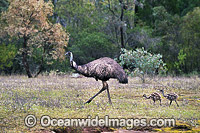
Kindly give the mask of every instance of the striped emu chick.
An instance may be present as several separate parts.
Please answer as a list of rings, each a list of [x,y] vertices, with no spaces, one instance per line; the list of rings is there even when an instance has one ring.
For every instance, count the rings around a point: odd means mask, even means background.
[[[153,93],[149,96],[145,96],[147,95],[145,94],[142,96],[145,97],[147,99],[152,99],[154,102],[155,105],[155,101],[160,101],[160,106],[161,104],[161,96],[157,93]]]
[[[178,107],[179,107],[179,106],[176,100],[177,100],[178,96],[178,95],[174,93],[170,93],[165,95],[164,92],[164,90],[162,88],[160,91],[164,97],[170,101],[170,105],[169,106],[171,105],[172,101],[175,101]]]

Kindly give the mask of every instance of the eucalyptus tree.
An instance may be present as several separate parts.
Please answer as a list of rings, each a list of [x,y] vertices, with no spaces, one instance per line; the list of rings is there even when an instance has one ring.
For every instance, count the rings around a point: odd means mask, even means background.
[[[66,47],[68,43],[69,36],[62,28],[60,24],[53,24],[48,20],[48,16],[51,16],[53,13],[53,6],[51,2],[44,2],[44,0],[28,0],[24,1],[12,0],[7,11],[2,14],[2,18],[7,24],[5,30],[11,37],[15,37],[23,40],[22,47],[18,52],[21,54],[24,68],[29,78],[33,77],[33,73],[32,73],[30,68],[32,67],[36,77],[42,71],[43,67],[44,61],[50,58],[57,59],[64,59],[64,54],[65,50],[64,47]],[[34,60],[36,65],[37,66],[30,65],[30,62],[34,64]]]

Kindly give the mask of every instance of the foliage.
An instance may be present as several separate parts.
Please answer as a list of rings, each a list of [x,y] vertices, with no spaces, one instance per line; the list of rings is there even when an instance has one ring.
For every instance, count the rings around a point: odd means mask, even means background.
[[[164,0],[160,1],[152,0],[89,0],[33,0],[0,0],[0,44],[11,44],[16,46],[18,53],[13,61],[14,65],[8,69],[9,73],[19,71],[22,73],[25,69],[26,73],[30,70],[29,76],[35,75],[42,70],[47,71],[54,71],[58,69],[64,72],[69,69],[66,61],[61,63],[65,58],[64,54],[65,50],[70,50],[74,53],[75,59],[79,64],[83,64],[102,56],[119,57],[119,48],[134,49],[144,47],[145,49],[154,53],[161,53],[168,69],[168,73],[173,74],[187,74],[194,71],[200,73],[199,46],[200,42],[199,31],[199,10],[200,4],[199,0]],[[68,34],[64,31],[70,32],[70,41]],[[92,55],[87,54],[92,52]],[[62,48],[68,46],[68,48]]]
[[[125,66],[132,75],[134,73],[142,79],[143,83],[145,82],[145,76],[146,74],[155,75],[158,70],[158,73],[165,72],[166,72],[166,65],[163,61],[162,59],[162,55],[158,54],[152,54],[149,52],[148,52],[142,48],[141,49],[131,50],[122,49],[122,53],[119,58],[119,62],[121,66]]]
[[[175,15],[177,15],[181,17],[185,15],[189,12],[193,10],[195,7],[199,7],[200,5],[200,4],[199,0],[189,0],[191,1],[185,0],[164,0],[160,1],[152,0],[151,1],[147,0],[138,0],[140,1],[144,2],[143,3],[144,8],[138,8],[137,13],[138,18],[147,23],[148,25],[153,26],[156,19],[154,19],[153,14],[154,11],[153,11],[155,7],[164,7],[167,13],[174,16]]]
[[[70,48],[69,46],[69,50],[72,51],[73,51],[75,60],[79,63],[77,64],[84,64],[96,59],[107,56],[108,57],[113,57],[116,53],[118,49],[118,48],[107,39],[106,40],[106,35],[102,33],[98,33],[96,32],[92,33],[88,33],[83,31],[78,34],[79,36],[79,40],[78,38]]]
[[[143,25],[143,23],[142,22],[138,22],[138,23],[135,27],[134,29],[130,30],[129,31],[133,37],[129,39],[127,43],[128,43],[130,48],[134,49],[140,47],[140,48],[143,47],[146,49],[154,51],[156,51],[157,46],[161,43],[161,39],[158,37],[153,36],[153,29],[151,27]]]
[[[183,44],[181,47],[183,50],[187,55],[184,64],[184,68],[185,68],[184,72],[187,73],[194,71],[200,71],[199,64],[200,60],[199,56],[200,58],[200,7],[196,7],[198,8],[193,8],[195,9],[191,12],[190,12],[183,17],[183,22],[181,31],[181,35],[183,40]]]
[[[125,45],[130,38],[132,38],[131,34],[126,30],[129,28],[133,29],[134,25],[134,7],[135,5],[133,0],[129,1],[108,0],[102,1],[90,0],[92,1],[80,0],[82,1],[76,0],[73,1],[59,0],[56,7],[56,11],[60,17],[65,19],[66,26],[67,24],[67,29],[73,29],[68,32],[75,32],[75,33],[83,31],[81,30],[86,30],[96,32],[101,32],[105,34],[107,34],[107,38],[115,44],[120,47],[125,47]]]
[[[157,48],[163,55],[164,58],[171,73],[175,72],[176,74],[185,73],[189,73],[195,70],[195,71],[199,71],[199,57],[198,59],[199,53],[199,46],[198,46],[200,41],[199,38],[199,24],[200,20],[199,19],[200,15],[199,8],[195,8],[194,11],[190,12],[185,16],[184,17],[180,17],[176,15],[173,16],[168,13],[164,8],[165,7],[156,7],[153,14],[156,20],[155,23],[154,34],[161,37],[161,41],[162,43]]]
[[[166,10],[163,6],[158,6],[160,7],[154,7],[153,10],[153,14],[155,21],[154,26],[155,24],[155,29],[156,33],[160,35],[163,34],[168,31],[168,27],[170,24],[171,16]]]
[[[36,48],[38,48],[37,52],[41,52],[37,55],[40,55],[37,60],[39,59],[40,60],[38,73],[37,72],[36,76],[41,72],[45,58],[49,58],[58,59],[56,58],[64,59],[64,54],[65,50],[63,48],[67,46],[68,38],[69,40],[68,35],[62,28],[60,24],[53,24],[48,20],[48,16],[52,15],[53,14],[53,10],[51,2],[45,2],[42,0],[34,1],[36,0],[28,0],[24,1],[24,0],[20,1],[16,0],[12,0],[7,11],[2,15],[3,19],[7,21],[7,25],[5,28],[9,35],[12,36],[23,39],[23,43],[22,48],[20,51],[23,58],[23,64],[28,76],[28,77],[32,77],[28,60],[30,60],[28,58],[33,61],[34,60],[30,59],[36,55],[33,55]]]
[[[1,44],[0,47],[0,69],[3,69],[7,67],[11,67],[13,64],[12,60],[13,60],[16,54],[16,49],[14,45],[10,44],[9,45]]]
[[[78,0],[70,1],[61,0],[57,2],[56,7],[56,12],[59,16],[59,18],[61,18],[65,19],[65,25],[67,25],[66,29],[70,34],[69,48],[66,50],[70,50],[74,53],[74,57],[77,63],[80,64],[88,63],[88,62],[101,57],[104,56],[113,57],[117,50],[116,46],[113,43],[110,39],[109,35],[108,34],[103,32],[102,27],[106,26],[105,25],[103,16],[101,16],[100,12],[101,8],[96,5],[101,5],[100,3],[96,3],[93,1],[80,1]]]
[[[182,26],[184,24],[183,19],[186,10],[189,11],[196,6],[198,6],[197,1],[191,1],[191,3],[186,5],[183,3],[189,3],[184,0],[177,1],[179,0],[166,1],[168,0],[158,1],[145,1],[141,0],[133,1],[120,1],[116,0],[94,1],[93,0],[89,1],[73,1],[73,2],[61,0],[58,3],[57,10],[58,14],[65,19],[68,31],[70,31],[72,39],[70,42],[70,47],[75,44],[77,39],[82,38],[79,33],[83,31],[86,31],[90,33],[94,32],[101,32],[107,35],[106,37],[113,43],[117,45],[118,47],[122,47],[122,42],[124,43],[123,45],[127,48],[131,48],[133,49],[138,48],[145,47],[145,49],[150,50],[156,53],[161,53],[169,69],[169,72],[178,74],[180,72],[174,62],[179,62],[178,57],[181,49],[183,49],[185,54],[186,50],[183,48],[184,40]],[[184,70],[185,68],[183,64],[180,69],[185,73],[189,72],[188,70]],[[91,60],[90,57],[84,57],[85,62]],[[78,48],[76,53],[83,53]],[[197,72],[199,67],[194,67],[197,68]]]
[[[139,2],[134,0],[124,1],[126,0],[104,0],[106,1],[102,1],[102,2],[104,17],[106,17],[106,21],[105,22],[107,23],[105,27],[105,33],[109,34],[110,35],[110,39],[116,44],[122,48],[123,48],[127,47],[129,40],[133,37],[131,33],[128,29],[132,29],[134,28],[135,18],[135,7],[137,2],[139,5]]]
[[[186,53],[182,52],[184,51],[182,50],[181,49],[178,55],[178,61],[174,63],[175,67],[177,68],[179,72],[182,72],[181,66],[182,68],[184,64],[185,66]]]
[[[4,11],[8,8],[9,2],[8,4],[8,0],[1,0],[0,3],[0,14],[3,10]]]

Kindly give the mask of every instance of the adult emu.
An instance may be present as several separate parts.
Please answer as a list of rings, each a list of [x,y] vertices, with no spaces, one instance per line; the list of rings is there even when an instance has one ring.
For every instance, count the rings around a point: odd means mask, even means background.
[[[68,52],[64,55],[69,55],[70,59],[70,63],[71,67],[77,71],[79,73],[87,77],[92,77],[96,79],[97,81],[100,80],[101,80],[103,84],[103,88],[86,102],[86,103],[90,103],[95,97],[105,90],[107,90],[108,95],[109,103],[112,104],[109,91],[108,85],[106,81],[107,81],[111,78],[113,78],[118,79],[119,83],[123,83],[124,84],[128,83],[128,78],[121,66],[115,61],[113,59],[106,57],[101,58],[88,63],[89,64],[81,65],[77,65],[75,61],[73,60],[73,56],[72,52]]]

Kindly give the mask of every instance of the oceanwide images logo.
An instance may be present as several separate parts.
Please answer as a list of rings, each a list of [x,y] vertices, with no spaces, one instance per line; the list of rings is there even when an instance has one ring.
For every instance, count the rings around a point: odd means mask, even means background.
[[[109,116],[107,115],[103,117],[105,118],[99,118],[99,116],[97,116],[94,118],[93,119],[90,115],[86,118],[64,118],[66,119],[58,118],[60,119],[52,118],[47,115],[45,115],[40,118],[40,125],[44,127],[48,127],[50,126],[57,127],[55,126],[64,127],[62,126],[68,127],[72,126],[79,127],[105,127],[103,126],[110,127],[125,127],[128,129],[132,129],[135,127],[144,127],[148,126],[157,127],[174,127],[175,125],[175,119],[168,119],[170,118],[164,119],[150,119],[148,122],[146,118],[136,119],[138,118],[127,118],[129,119],[121,118],[109,118]],[[25,119],[25,125],[30,128],[34,127],[37,123],[37,118],[33,115],[27,115]]]

